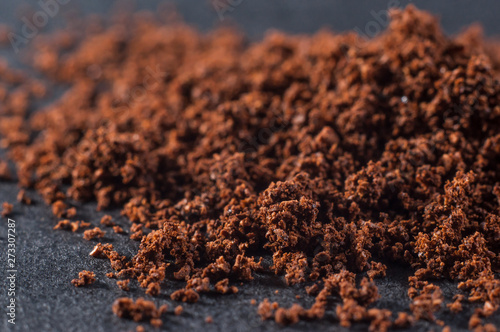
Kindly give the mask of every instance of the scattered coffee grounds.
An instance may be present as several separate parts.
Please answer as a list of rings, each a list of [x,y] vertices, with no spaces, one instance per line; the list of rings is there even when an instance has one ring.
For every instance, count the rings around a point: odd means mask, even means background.
[[[76,208],[73,207],[66,210],[66,217],[69,218],[74,218],[76,216],[77,212]]]
[[[84,271],[79,272],[79,277],[78,279],[74,279],[70,282],[76,287],[79,287],[87,285],[92,284],[95,282],[95,274],[92,272],[84,270]]]
[[[109,259],[112,268],[117,271],[121,271],[117,274],[111,272],[106,275],[110,278],[123,277],[131,276],[135,276],[133,269],[125,269],[125,263],[126,257],[119,254],[114,250],[112,244],[104,244],[98,243],[89,254],[91,256],[97,258],[105,258]]]
[[[474,27],[451,39],[443,34],[435,18],[410,6],[404,10],[393,10],[388,30],[371,40],[363,40],[352,33],[340,35],[322,31],[312,36],[290,36],[275,32],[250,45],[238,32],[225,28],[204,36],[180,23],[163,25],[141,15],[120,19],[110,28],[93,21],[87,29],[41,38],[32,62],[44,76],[70,87],[64,95],[45,110],[28,115],[26,100],[46,94],[39,82],[23,81],[22,74],[2,68],[5,86],[22,85],[19,95],[7,95],[0,128],[11,159],[16,163],[20,186],[37,189],[57,217],[68,218],[68,201],[96,201],[100,210],[119,207],[130,222],[130,239],[140,241],[140,250],[130,260],[116,252],[111,244],[98,244],[89,255],[110,260],[113,271],[108,277],[135,279],[148,295],[159,295],[165,279],[183,280],[186,286],[170,294],[172,300],[194,303],[206,292],[237,293],[236,283],[252,280],[256,272],[271,271],[291,285],[309,283],[307,293],[316,299],[309,309],[297,304],[285,308],[266,299],[258,305],[258,315],[284,325],[323,318],[326,310],[334,310],[342,327],[359,322],[369,323],[371,332],[411,326],[418,319],[446,325],[435,317],[440,310],[459,312],[466,301],[478,306],[468,324],[471,329],[492,330],[484,320],[500,307],[500,281],[495,275],[500,269],[500,47],[495,42],[485,41]],[[391,277],[391,263],[407,267],[414,272],[407,282],[411,306],[398,312],[372,307],[380,297],[376,278]],[[144,299],[119,298],[112,306],[117,316],[159,325],[163,309]],[[458,282],[457,297],[447,304],[435,280],[449,279]],[[86,240],[105,235],[98,227],[84,232]],[[106,216],[102,225],[111,226],[111,219]],[[271,266],[261,258],[272,256]]]
[[[60,217],[66,216],[66,210],[67,206],[66,205],[62,200],[58,200],[52,204],[52,212],[55,216]]]
[[[117,226],[113,226],[112,228],[115,233],[120,234],[124,234],[125,232],[122,227],[115,225]]]
[[[65,219],[58,222],[53,228],[55,230],[59,229],[64,230],[70,230],[74,232],[78,230],[79,226],[78,227],[78,223],[73,223],[69,220]]]
[[[2,206],[1,215],[2,217],[6,217],[12,214],[13,208],[13,204],[7,203],[9,202],[4,202],[3,204],[2,202]]]
[[[117,285],[123,290],[125,291],[129,291],[131,289],[129,288],[130,280],[128,279],[124,279],[126,280],[121,280],[117,281]]]
[[[223,294],[231,294],[236,293],[238,292],[238,288],[235,286],[229,286],[229,279],[227,278],[224,279],[216,283],[214,287],[217,292]]]
[[[78,231],[79,229],[86,228],[90,226],[90,223],[82,221],[73,221],[73,222],[67,219],[58,222],[53,228],[53,229],[58,230],[56,229],[67,230],[74,232]]]
[[[174,314],[177,316],[181,315],[184,309],[183,308],[180,304],[179,306],[177,306],[174,310]]]
[[[80,221],[79,220],[79,224],[78,224],[80,228],[87,228],[91,226],[91,223],[90,222]]]
[[[464,300],[464,296],[461,294],[456,294],[454,297],[454,302],[450,303],[447,304],[447,306],[453,313],[457,313],[463,311],[462,302]]]
[[[89,255],[95,257],[100,258],[105,257],[105,255],[113,250],[113,246],[111,244],[107,244],[103,245],[100,243],[98,243],[90,253]]]
[[[32,201],[30,197],[28,197],[25,190],[21,189],[18,194],[17,197],[17,201],[23,204],[27,205],[31,205],[32,203]]]
[[[105,232],[100,229],[99,227],[95,227],[95,228],[84,231],[83,238],[86,240],[91,240],[95,238],[100,238],[104,237],[105,233]]]
[[[0,179],[3,180],[11,180],[12,178],[12,176],[8,166],[7,162],[4,161],[0,159]]]
[[[192,303],[196,303],[199,299],[199,295],[195,290],[191,289],[181,289],[174,292],[170,296],[172,300],[185,302]],[[153,285],[157,285],[154,282]]]
[[[119,298],[113,303],[112,307],[113,313],[119,317],[132,319],[137,322],[147,320],[154,326],[161,326],[163,322],[160,318],[168,309],[168,305],[162,305],[161,307],[157,308],[155,304],[142,298],[139,298],[135,301],[129,298]]]
[[[101,219],[100,223],[105,226],[112,227],[116,225],[114,224],[116,223],[112,222],[112,217],[108,215],[106,215]]]

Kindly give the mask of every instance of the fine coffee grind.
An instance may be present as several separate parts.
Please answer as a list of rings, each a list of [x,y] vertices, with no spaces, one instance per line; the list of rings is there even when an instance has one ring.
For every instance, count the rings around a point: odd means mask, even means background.
[[[79,277],[78,279],[74,279],[70,282],[76,287],[80,287],[92,284],[95,282],[95,274],[92,272],[84,270],[84,271],[79,272]]]
[[[141,242],[139,252],[130,260],[114,250],[112,244],[98,243],[89,255],[110,260],[113,271],[107,274],[125,291],[135,279],[148,295],[158,295],[167,279],[185,280],[186,286],[170,295],[174,301],[196,302],[204,292],[237,293],[239,283],[252,279],[255,272],[269,269],[290,285],[313,282],[306,292],[317,299],[309,309],[295,304],[288,309],[264,299],[256,309],[262,319],[273,319],[282,324],[323,318],[330,296],[340,296],[335,312],[342,327],[359,321],[369,322],[372,332],[411,326],[416,320],[429,320],[445,326],[433,316],[440,310],[462,311],[462,303],[473,302],[477,308],[469,322],[469,329],[492,331],[495,327],[485,322],[500,306],[500,282],[496,277],[500,267],[500,49],[496,42],[485,41],[475,26],[451,39],[442,33],[435,18],[410,6],[405,10],[392,10],[392,20],[386,32],[371,40],[362,40],[353,33],[338,35],[323,30],[312,36],[290,36],[275,32],[250,46],[239,33],[223,28],[204,36],[181,23],[159,24],[149,16],[118,17],[112,26],[104,27],[99,20],[90,19],[83,31],[67,30],[36,39],[33,64],[45,77],[70,86],[65,94],[46,109],[28,115],[30,100],[45,96],[44,84],[0,65],[2,110],[0,130],[22,187],[35,188],[59,218],[66,218],[55,227],[77,231],[81,224],[69,221],[76,215],[69,202],[97,200],[99,211],[118,206],[131,223],[128,237]],[[371,306],[380,297],[375,278],[391,277],[387,261],[412,268],[408,291],[411,306],[395,313]],[[146,301],[120,298],[112,306],[116,315],[161,325],[161,314],[166,310]],[[458,280],[457,294],[452,303],[446,303],[434,279]],[[84,231],[88,240],[105,234],[99,227]],[[273,265],[267,266],[260,258],[271,255]],[[105,218],[101,226],[114,227],[110,217]]]

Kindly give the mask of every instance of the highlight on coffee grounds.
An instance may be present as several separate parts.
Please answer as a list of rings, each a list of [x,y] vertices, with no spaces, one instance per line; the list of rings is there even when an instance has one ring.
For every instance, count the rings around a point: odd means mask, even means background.
[[[467,301],[478,306],[469,322],[469,329],[492,331],[496,328],[485,320],[496,312],[500,304],[500,120],[500,44],[485,40],[475,26],[453,38],[443,35],[435,18],[410,6],[403,10],[393,10],[388,30],[373,39],[363,40],[353,33],[339,34],[323,31],[310,36],[292,36],[272,31],[261,42],[247,43],[242,35],[226,27],[204,35],[179,22],[159,23],[147,14],[116,18],[110,27],[92,17],[83,29],[60,31],[34,41],[33,65],[46,78],[69,86],[64,95],[41,111],[28,113],[31,101],[46,95],[45,84],[0,64],[2,110],[0,122],[1,142],[15,163],[20,187],[36,189],[58,218],[66,218],[54,227],[76,231],[81,225],[70,221],[77,214],[70,201],[97,201],[99,211],[118,207],[131,222],[129,237],[141,243],[138,252],[129,260],[107,243],[98,243],[89,256],[108,259],[114,272],[107,273],[124,291],[135,281],[148,295],[157,296],[169,279],[184,280],[185,287],[169,294],[174,301],[195,302],[208,291],[234,295],[240,282],[251,280],[257,271],[271,271],[291,285],[307,283],[307,293],[316,300],[308,309],[296,303],[287,309],[266,299],[255,308],[263,320],[273,319],[282,325],[323,318],[326,310],[333,305],[340,324],[347,327],[356,322],[369,322],[371,331],[410,327],[418,319],[446,326],[434,316],[439,309],[460,312]],[[412,304],[398,312],[372,307],[379,297],[376,278],[391,277],[390,263],[411,268],[407,294]],[[165,308],[143,299],[120,298],[111,306],[115,315],[160,326]],[[447,304],[435,280],[459,281],[454,301]],[[72,282],[77,286],[94,282],[94,274],[85,270]],[[85,239],[101,238],[106,233],[97,227],[84,231]],[[108,216],[99,222],[104,227],[116,227]],[[0,176],[6,177],[6,166],[0,163]],[[261,258],[272,256],[271,266]],[[328,300],[335,296],[341,299],[334,304]],[[207,324],[217,318],[206,317]]]

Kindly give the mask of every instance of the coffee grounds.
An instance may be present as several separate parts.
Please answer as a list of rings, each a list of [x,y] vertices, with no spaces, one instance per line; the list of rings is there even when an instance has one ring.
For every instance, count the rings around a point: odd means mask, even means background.
[[[101,224],[108,227],[112,227],[116,225],[114,224],[116,223],[112,222],[112,217],[108,215],[106,215],[102,217],[100,223]]]
[[[431,280],[448,279],[458,281],[458,288],[469,296],[455,298],[449,308],[458,312],[465,301],[481,304],[469,321],[469,328],[491,330],[482,322],[500,307],[500,281],[494,277],[500,266],[500,60],[498,43],[483,40],[476,26],[451,39],[443,34],[435,18],[410,6],[405,10],[392,10],[389,29],[372,40],[363,40],[352,33],[340,35],[323,30],[312,36],[291,36],[273,31],[260,42],[248,44],[242,35],[226,27],[204,36],[181,23],[159,24],[149,15],[117,17],[111,28],[91,19],[85,29],[64,31],[38,40],[32,64],[48,78],[69,85],[68,91],[52,105],[31,115],[27,112],[30,99],[45,96],[44,86],[3,65],[0,69],[2,82],[16,92],[4,95],[0,126],[2,141],[16,165],[20,186],[37,189],[56,216],[70,218],[69,201],[97,201],[99,211],[119,206],[130,221],[130,238],[141,242],[139,252],[130,260],[116,252],[110,244],[98,244],[89,255],[108,258],[114,271],[108,276],[136,280],[148,295],[158,295],[165,279],[185,280],[187,286],[170,294],[173,301],[196,302],[204,292],[236,293],[234,283],[251,280],[256,272],[272,271],[289,285],[314,282],[306,291],[317,298],[309,309],[296,304],[287,309],[265,299],[258,307],[259,316],[285,324],[323,318],[331,297],[340,296],[335,312],[342,326],[368,321],[371,331],[410,326],[420,318],[444,326],[434,315],[446,306],[441,290]],[[395,312],[371,307],[380,296],[374,279],[392,275],[388,262],[413,269],[407,293],[412,302],[408,312]],[[161,324],[155,305],[122,297],[113,304],[113,312],[119,316]],[[98,227],[85,232],[87,238],[104,234]],[[272,266],[262,263],[265,256],[272,256]]]
[[[86,240],[91,240],[95,238],[100,238],[104,237],[105,233],[104,231],[97,227],[94,228],[89,230],[84,231],[83,238]]]
[[[122,227],[121,227],[117,225],[115,226],[112,227],[112,228],[115,233],[120,234],[125,234],[125,232]]]
[[[89,285],[94,283],[95,281],[95,274],[92,272],[84,270],[84,271],[79,272],[79,277],[78,279],[74,279],[70,282],[76,287],[79,287]]]
[[[155,304],[142,298],[138,298],[135,302],[129,298],[119,298],[113,303],[112,308],[113,312],[119,317],[132,319],[137,322],[147,320],[149,320],[152,325],[156,327],[162,326],[163,322],[160,318],[168,309],[168,305],[162,305],[161,307],[157,308]]]
[[[174,313],[176,316],[180,316],[182,313],[184,309],[183,308],[180,304],[179,306],[178,306],[174,309]]]
[[[121,280],[117,281],[117,285],[123,290],[125,291],[129,291],[131,289],[129,288],[130,280],[128,279],[124,279],[126,280]]]
[[[79,223],[77,222],[72,222],[69,220],[65,219],[58,222],[53,228],[55,230],[59,229],[64,230],[69,230],[75,232],[77,231],[79,227]]]
[[[3,202],[2,205],[2,209],[0,214],[2,217],[6,217],[11,215],[13,210],[13,204],[11,204],[7,202]]]
[[[59,229],[64,230],[68,230],[73,232],[77,232],[80,229],[86,228],[92,225],[88,222],[82,221],[73,221],[73,222],[67,219],[58,222],[53,228],[55,230]]]
[[[27,205],[31,205],[32,203],[32,201],[30,197],[28,197],[25,190],[21,189],[18,194],[17,197],[17,201],[23,204]]]
[[[12,176],[8,166],[8,163],[0,159],[0,180],[11,180],[12,178]]]

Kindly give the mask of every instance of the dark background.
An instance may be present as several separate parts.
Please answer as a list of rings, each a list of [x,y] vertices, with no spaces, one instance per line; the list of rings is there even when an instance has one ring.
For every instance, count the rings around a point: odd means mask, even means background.
[[[13,218],[16,222],[17,250],[17,305],[16,326],[9,324],[4,313],[7,302],[6,271],[7,227],[5,218],[0,218],[0,274],[2,287],[0,293],[0,331],[134,331],[137,323],[117,318],[112,314],[111,303],[120,296],[145,297],[159,304],[169,303],[170,311],[164,318],[163,330],[252,331],[266,331],[345,330],[338,325],[334,312],[338,299],[333,299],[325,318],[317,322],[303,322],[284,329],[271,321],[261,322],[256,313],[256,307],[250,306],[250,300],[255,299],[259,302],[266,297],[285,306],[297,302],[309,306],[314,300],[305,294],[303,285],[295,287],[285,287],[284,283],[271,275],[258,275],[253,282],[239,286],[239,294],[226,296],[203,294],[197,304],[184,304],[184,313],[178,317],[171,312],[179,304],[170,300],[169,294],[183,285],[170,281],[165,284],[159,297],[150,298],[132,281],[130,292],[121,291],[112,280],[105,277],[105,273],[112,271],[108,262],[87,256],[96,242],[82,240],[82,234],[52,230],[57,220],[34,192],[29,193],[36,203],[32,206],[25,206],[15,203],[18,189],[14,183],[0,182],[0,202],[7,201],[15,204]],[[368,25],[375,23],[381,28],[386,27],[376,19],[378,13],[387,9],[391,2],[403,7],[410,3],[439,15],[444,30],[449,34],[456,33],[473,22],[480,22],[488,36],[500,35],[500,2],[455,0],[445,1],[416,1],[366,0],[362,1],[286,0],[181,0],[172,1],[185,21],[205,31],[222,24],[232,23],[240,27],[251,39],[258,40],[270,27],[293,33],[312,33],[324,27],[339,31],[355,29],[369,35]],[[159,1],[149,1],[116,5],[113,1],[91,0],[69,0],[68,4],[61,5],[59,13],[49,20],[46,30],[64,26],[64,18],[93,13],[107,14],[114,8],[156,9]],[[376,281],[382,297],[375,305],[397,311],[408,310],[407,279],[411,271],[392,265],[387,273],[392,277]],[[0,23],[8,23],[18,34],[23,23],[22,18],[41,9],[38,1],[0,0]],[[119,252],[130,257],[137,251],[138,243],[130,240],[126,235],[117,235],[108,229],[108,236],[102,240],[112,243]],[[454,316],[444,307],[437,316],[456,330],[465,330],[473,307],[467,307],[465,311]],[[85,288],[76,288],[69,283],[83,269],[96,271],[97,283]],[[78,218],[98,225],[103,213],[95,213],[95,204],[78,205]],[[450,281],[438,282],[449,301],[456,290],[456,285]],[[440,326],[420,321],[411,329],[416,331],[441,330]],[[13,63],[18,63],[22,56],[9,47],[0,52]],[[128,230],[128,222],[119,215],[119,211],[106,211],[114,216],[118,223]],[[499,314],[488,320],[500,326]],[[210,314],[215,322],[207,325],[204,318]],[[367,330],[367,325],[359,324],[353,327],[357,330]],[[303,295],[300,300],[295,299],[296,294]],[[146,330],[155,330],[145,323]]]
[[[364,32],[367,23],[376,19],[373,14],[387,9],[390,4],[395,4],[402,8],[411,2],[419,8],[430,11],[438,16],[445,31],[450,34],[456,33],[466,26],[479,21],[489,35],[500,35],[500,25],[499,21],[500,3],[495,0],[381,0],[358,0],[354,1],[328,0],[176,0],[168,2],[175,4],[185,21],[198,27],[203,30],[211,29],[221,23],[220,17],[215,8],[227,8],[223,15],[223,22],[233,21],[252,38],[259,38],[270,28],[278,29],[293,33],[312,33],[324,27],[329,27],[336,31],[343,31],[358,28]],[[156,10],[161,1],[155,0],[139,1],[122,1],[117,6],[116,1],[96,0],[65,0],[67,4],[61,6],[60,14],[53,18],[50,23],[58,26],[62,22],[61,17],[69,13],[77,12],[82,14],[97,13],[109,13],[110,9],[127,7],[141,9]],[[0,22],[6,22],[19,27],[22,23],[20,19],[25,11],[26,7],[30,6],[35,10],[40,10],[38,0],[0,0]]]

